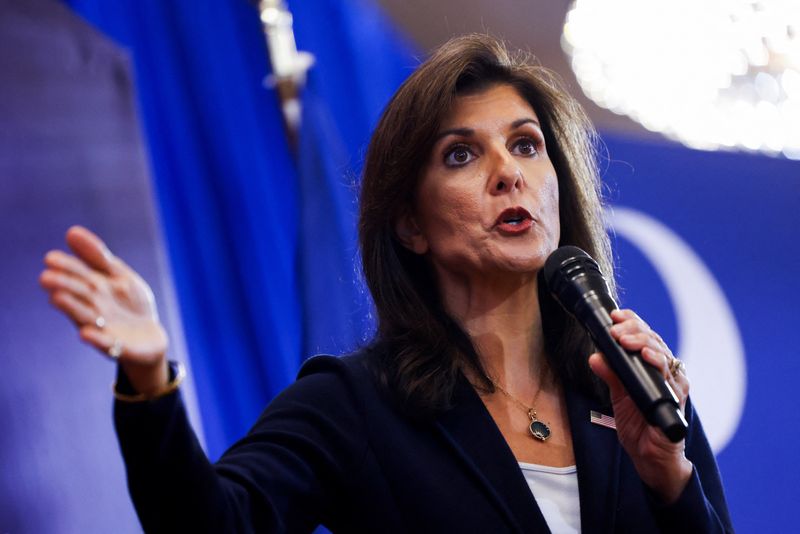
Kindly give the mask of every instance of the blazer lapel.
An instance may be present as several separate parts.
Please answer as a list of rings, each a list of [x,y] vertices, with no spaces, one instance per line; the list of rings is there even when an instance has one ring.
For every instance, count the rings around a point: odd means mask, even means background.
[[[576,461],[578,479],[581,514],[582,533],[613,532],[617,507],[621,446],[618,441],[616,431],[590,422],[590,411],[595,410],[610,416],[610,408],[593,401],[577,392],[567,390],[565,393]]]
[[[513,529],[519,532],[549,532],[549,529],[539,509],[516,460],[488,411],[468,381],[463,376],[456,388],[454,401],[455,407],[439,416],[436,424],[457,455],[461,457],[494,503],[506,516]]]

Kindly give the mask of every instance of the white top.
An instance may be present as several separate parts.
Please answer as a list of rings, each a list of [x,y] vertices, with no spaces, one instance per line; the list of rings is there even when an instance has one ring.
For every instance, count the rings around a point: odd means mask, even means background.
[[[527,482],[546,521],[553,534],[581,533],[579,497],[577,473],[576,466],[560,467],[553,467],[519,462],[520,467]]]

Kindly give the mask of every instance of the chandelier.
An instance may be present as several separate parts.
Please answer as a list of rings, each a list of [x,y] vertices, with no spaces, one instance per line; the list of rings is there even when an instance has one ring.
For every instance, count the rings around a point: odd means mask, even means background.
[[[571,58],[571,66],[584,93],[600,106],[632,118],[650,130],[660,132],[693,148],[706,149],[734,148],[783,155],[800,160],[800,0],[669,0],[575,0],[566,16],[562,37],[562,46]]]

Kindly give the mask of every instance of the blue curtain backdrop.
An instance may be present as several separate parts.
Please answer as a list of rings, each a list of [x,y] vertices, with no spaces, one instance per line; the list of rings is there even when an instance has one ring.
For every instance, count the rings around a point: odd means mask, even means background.
[[[268,59],[256,8],[245,0],[210,0],[205,2],[142,0],[67,0],[70,7],[130,51],[136,71],[138,96],[154,179],[200,405],[209,455],[213,460],[248,429],[267,402],[293,379],[302,360],[317,351],[342,352],[360,344],[369,330],[369,300],[354,275],[357,269],[355,237],[355,186],[368,136],[386,100],[415,65],[412,50],[375,7],[357,1],[313,0],[291,3],[299,48],[313,53],[318,61],[309,76],[297,162],[293,161],[282,126],[276,93],[261,84],[268,71]]]
[[[356,186],[369,136],[386,102],[417,64],[413,48],[389,23],[377,8],[366,2],[333,0],[292,1],[295,33],[299,48],[314,53],[317,61],[310,73],[303,101],[304,113],[297,158],[301,204],[298,258],[302,282],[301,295],[304,314],[304,355],[322,352],[341,353],[351,350],[371,332],[370,300],[360,280],[356,238]]]

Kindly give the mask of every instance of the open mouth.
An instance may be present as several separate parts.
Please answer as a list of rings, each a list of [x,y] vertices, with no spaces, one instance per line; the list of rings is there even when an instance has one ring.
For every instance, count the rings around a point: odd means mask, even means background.
[[[514,208],[509,208],[500,213],[496,220],[495,225],[500,226],[500,225],[513,227],[520,226],[532,220],[532,217],[528,211],[521,207],[512,207]]]
[[[503,223],[505,224],[518,225],[522,223],[525,219],[523,217],[519,216],[514,216],[516,217],[511,217],[503,219]]]

